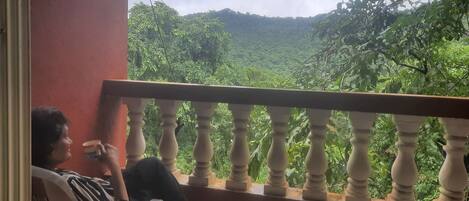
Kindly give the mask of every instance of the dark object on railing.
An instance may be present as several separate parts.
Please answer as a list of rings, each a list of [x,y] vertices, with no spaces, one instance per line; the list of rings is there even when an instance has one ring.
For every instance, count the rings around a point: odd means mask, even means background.
[[[441,117],[448,117],[469,119],[469,98],[465,97],[449,97],[418,95],[394,94],[360,93],[327,92],[285,89],[273,89],[227,86],[219,86],[176,83],[150,82],[126,80],[105,80],[103,83],[103,94],[125,97],[153,98],[192,101],[197,101],[227,103],[278,106],[305,108],[328,109],[346,111],[353,111],[411,115]]]

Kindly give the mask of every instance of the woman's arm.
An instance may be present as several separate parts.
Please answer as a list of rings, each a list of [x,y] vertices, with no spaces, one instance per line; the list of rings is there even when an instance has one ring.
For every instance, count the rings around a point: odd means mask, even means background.
[[[114,197],[116,200],[123,201],[127,201],[129,200],[126,188],[122,174],[122,173],[120,169],[118,157],[118,152],[117,148],[109,144],[101,145],[100,143],[101,152],[102,150],[102,155],[101,159],[110,170],[112,175],[111,178],[111,183],[114,189]]]

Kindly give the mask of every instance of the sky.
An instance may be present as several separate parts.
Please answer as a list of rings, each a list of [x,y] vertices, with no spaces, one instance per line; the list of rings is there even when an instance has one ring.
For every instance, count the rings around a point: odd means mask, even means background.
[[[314,16],[321,13],[326,13],[336,8],[336,4],[343,0],[163,0],[164,3],[177,10],[181,16],[183,15],[213,10],[217,11],[226,8],[244,13],[249,12],[249,13],[263,16],[278,17],[303,17]],[[149,5],[150,0],[128,0],[129,10],[135,3],[142,2]]]

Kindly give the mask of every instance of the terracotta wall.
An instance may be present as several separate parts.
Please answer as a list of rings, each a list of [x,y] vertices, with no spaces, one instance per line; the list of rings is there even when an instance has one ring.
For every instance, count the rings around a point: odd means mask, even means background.
[[[31,0],[31,29],[32,95],[32,106],[47,105],[56,106],[63,111],[71,121],[70,128],[70,134],[73,140],[72,151],[73,156],[71,160],[65,163],[62,167],[72,169],[84,174],[99,175],[99,168],[96,168],[96,163],[85,158],[82,153],[81,144],[86,140],[99,138],[117,145],[120,149],[122,164],[125,156],[124,150],[126,123],[126,110],[119,102],[105,101],[101,94],[101,88],[103,79],[127,79],[127,0]]]

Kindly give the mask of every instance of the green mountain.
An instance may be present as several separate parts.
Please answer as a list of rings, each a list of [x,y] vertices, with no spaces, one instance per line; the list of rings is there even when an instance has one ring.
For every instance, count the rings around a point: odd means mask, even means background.
[[[278,71],[287,71],[298,65],[302,65],[304,61],[310,57],[317,43],[312,40],[310,35],[311,29],[311,24],[320,17],[301,17],[293,18],[267,17],[251,14],[245,14],[227,9],[223,10],[185,16],[186,17],[191,17],[195,15],[207,15],[219,19],[225,26],[225,30],[231,34],[231,44],[228,59],[235,64],[242,67],[248,67],[265,68]]]

